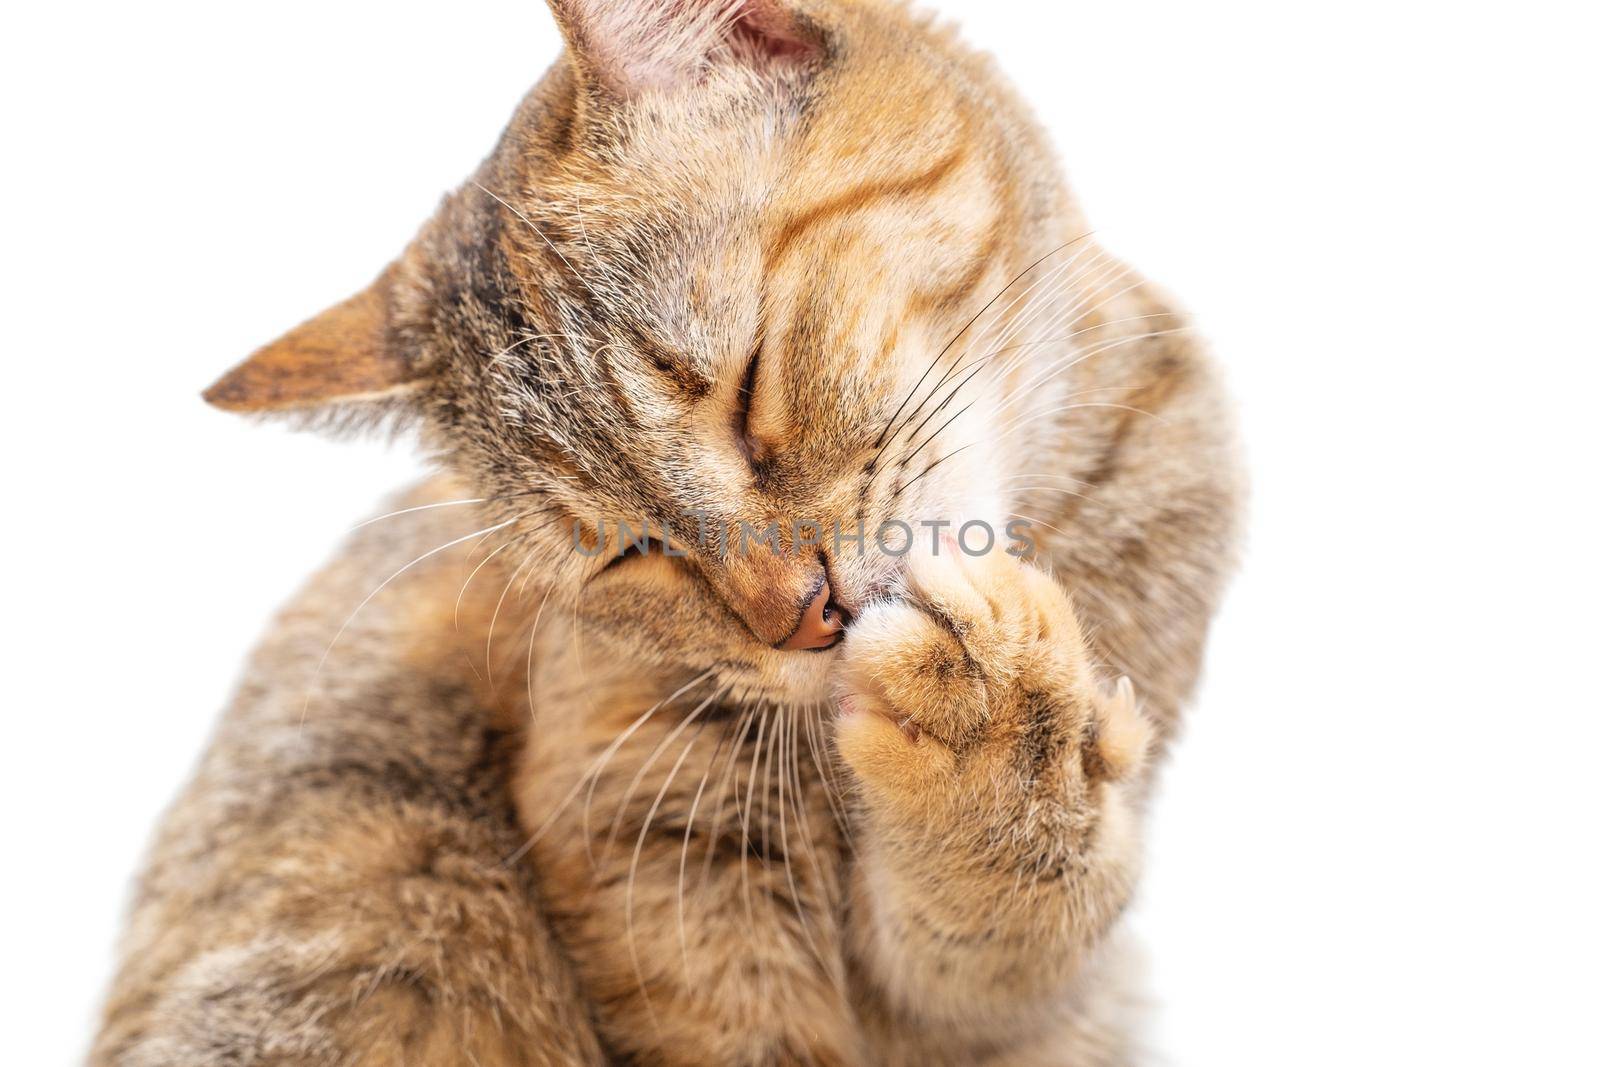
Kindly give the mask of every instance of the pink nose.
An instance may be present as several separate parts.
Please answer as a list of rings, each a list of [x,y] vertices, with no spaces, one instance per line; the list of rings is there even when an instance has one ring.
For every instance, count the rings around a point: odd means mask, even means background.
[[[832,646],[843,632],[846,619],[842,610],[831,601],[831,590],[825,579],[805,608],[797,628],[777,646],[781,650],[821,650]]]

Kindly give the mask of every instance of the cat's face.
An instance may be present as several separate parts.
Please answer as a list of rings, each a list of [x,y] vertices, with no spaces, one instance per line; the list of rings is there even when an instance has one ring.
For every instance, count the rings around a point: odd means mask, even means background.
[[[425,413],[427,440],[490,497],[496,546],[578,620],[585,640],[614,654],[715,676],[741,694],[800,701],[824,697],[835,629],[893,581],[906,532],[926,543],[940,523],[984,519],[1005,544],[1001,481],[1010,454],[993,440],[1009,398],[1005,380],[980,374],[991,352],[973,344],[972,319],[1051,235],[1022,225],[1056,210],[1060,189],[1046,163],[1006,148],[1009,100],[974,84],[965,61],[938,52],[939,40],[866,10],[822,4],[802,12],[763,2],[717,6],[724,17],[684,28],[697,6],[575,0],[557,6],[573,54],[532,93],[477,179],[453,196],[384,280],[384,348],[401,347],[411,403]],[[683,33],[667,48],[660,32],[630,39],[615,15],[629,7]],[[621,538],[648,528],[656,545],[628,551]]]

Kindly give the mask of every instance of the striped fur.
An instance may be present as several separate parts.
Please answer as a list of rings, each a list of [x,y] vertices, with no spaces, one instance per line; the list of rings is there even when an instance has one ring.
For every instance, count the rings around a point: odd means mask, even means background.
[[[415,425],[441,472],[359,533],[288,607],[259,651],[195,779],[166,818],[141,881],[93,1064],[1122,1064],[1137,1059],[1137,966],[1117,921],[1135,889],[1148,784],[1198,674],[1205,633],[1232,555],[1241,490],[1225,406],[1211,365],[1180,312],[1091,238],[1040,131],[991,66],[923,16],[876,0],[711,3],[558,0],[570,52],[531,92],[478,174],[449,198],[373,291],[271,346],[217,387],[228,406],[352,424],[387,416]],[[1032,522],[1035,558],[795,552],[738,557],[683,534],[786,516],[872,529],[886,518]],[[855,620],[842,647],[813,655],[771,648],[822,573]],[[651,551],[610,566],[615,517],[671,525],[682,559]],[[362,338],[360,365],[341,361],[338,337]]]

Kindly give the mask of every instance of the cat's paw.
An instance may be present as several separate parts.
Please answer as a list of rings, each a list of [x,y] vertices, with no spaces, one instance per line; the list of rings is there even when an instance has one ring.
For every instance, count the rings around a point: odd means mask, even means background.
[[[835,735],[838,752],[857,777],[873,814],[935,830],[941,823],[1015,819],[1020,808],[1081,808],[1094,804],[1098,783],[1131,779],[1141,772],[1151,733],[1126,678],[1104,690],[1089,662],[1084,638],[1068,597],[1049,575],[1000,551],[972,557],[947,544],[907,562],[904,596],[868,607],[848,632],[837,682],[839,713]]]

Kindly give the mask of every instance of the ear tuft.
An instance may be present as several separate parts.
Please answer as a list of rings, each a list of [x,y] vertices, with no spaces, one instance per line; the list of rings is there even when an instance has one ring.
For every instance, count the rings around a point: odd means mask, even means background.
[[[421,377],[394,345],[389,306],[393,267],[368,288],[288,332],[228,372],[203,393],[205,401],[228,412],[251,413],[304,410],[338,402],[356,402],[391,397],[413,387]]]
[[[653,89],[666,88],[692,81],[704,67],[720,61],[760,70],[804,63],[820,54],[820,47],[779,0],[549,0],[580,70],[612,94],[626,98]]]

